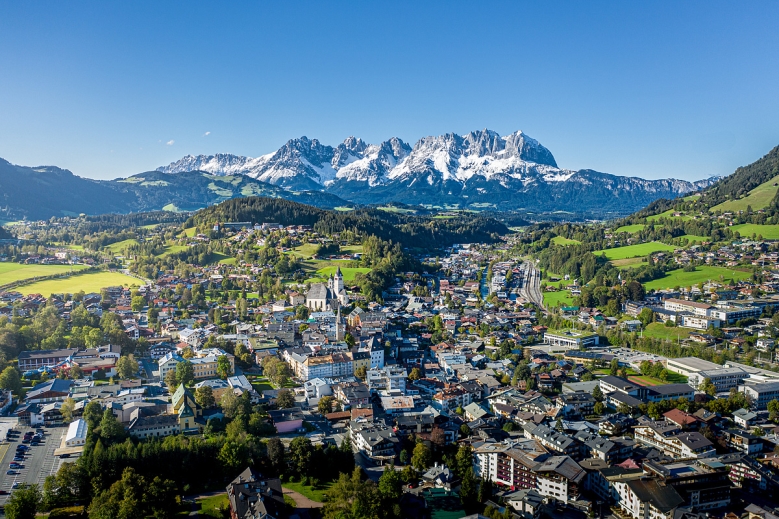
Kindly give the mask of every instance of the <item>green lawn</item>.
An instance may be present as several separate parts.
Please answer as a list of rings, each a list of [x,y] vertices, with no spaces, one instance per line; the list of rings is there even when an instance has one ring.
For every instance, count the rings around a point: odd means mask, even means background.
[[[37,282],[22,286],[16,289],[24,295],[38,293],[48,297],[51,294],[71,293],[72,294],[82,290],[87,293],[98,292],[103,288],[111,286],[117,286],[121,285],[125,286],[140,285],[141,281],[135,278],[116,272],[96,272],[64,278]]]
[[[332,486],[333,482],[322,483],[315,488],[314,488],[309,485],[304,485],[299,482],[284,482],[282,487],[295,491],[312,500],[318,502],[324,502],[326,498],[326,494]]]
[[[107,246],[106,245],[106,249],[112,253],[116,254],[120,253],[127,247],[131,245],[137,245],[139,242],[135,239],[128,239],[122,241],[116,242]]]
[[[643,336],[647,337],[670,340],[683,339],[688,338],[692,330],[686,328],[674,327],[667,327],[662,323],[650,323],[643,332]]]
[[[219,495],[197,500],[196,502],[199,506],[199,517],[212,517],[216,519],[223,519],[224,513],[220,511],[229,508],[229,501],[226,494],[219,494]]]
[[[16,263],[4,262],[0,264],[0,285],[2,285],[16,281],[69,272],[82,270],[87,267],[83,265],[39,265],[31,264],[31,265]]]
[[[632,268],[645,263],[645,257],[637,257],[633,258],[628,258],[616,260],[611,260],[611,264],[616,267],[621,269]]]
[[[642,231],[646,226],[645,224],[634,224],[618,227],[614,232],[619,233],[634,233]]]
[[[574,299],[566,289],[562,291],[554,292],[544,292],[543,295],[544,305],[549,308],[559,306],[567,306],[573,304]]]
[[[644,243],[602,250],[593,252],[596,256],[601,254],[605,255],[608,260],[616,260],[635,257],[646,256],[652,253],[662,251],[674,251],[675,247],[659,242],[654,241],[652,242]]]
[[[766,208],[773,199],[779,188],[779,175],[778,175],[750,191],[746,196],[738,200],[730,200],[722,203],[711,208],[711,211],[719,210],[723,212],[734,211],[746,211],[749,205],[754,210]]]
[[[566,238],[562,236],[555,236],[551,241],[556,244],[559,245],[563,245],[580,244],[581,242],[577,240]]]
[[[359,267],[341,267],[341,271],[344,279],[344,281],[352,281],[357,273],[367,273],[371,271],[371,268]],[[306,282],[323,282],[331,275],[335,273],[337,266],[326,266],[328,267],[321,268],[316,271],[317,276],[306,280]]]
[[[347,212],[352,211],[355,209],[352,207],[340,206],[333,208],[337,211],[342,212]]]
[[[733,270],[728,268],[711,266],[698,266],[694,272],[684,272],[683,269],[678,269],[667,272],[664,277],[650,281],[644,284],[647,290],[654,289],[656,290],[677,287],[687,287],[711,280],[719,281],[732,279],[736,281],[748,279],[752,273],[739,270]]]
[[[769,225],[747,224],[742,224],[729,227],[733,231],[738,231],[742,237],[751,237],[753,234],[760,235],[765,239],[779,239],[779,225]]]
[[[647,221],[655,222],[662,218],[665,218],[684,221],[693,219],[689,215],[675,216],[672,214],[676,212],[673,208],[669,210],[659,214],[647,217]]]

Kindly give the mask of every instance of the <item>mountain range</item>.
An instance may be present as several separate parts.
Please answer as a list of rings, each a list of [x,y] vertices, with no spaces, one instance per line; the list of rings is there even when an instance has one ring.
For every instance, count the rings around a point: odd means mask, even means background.
[[[253,158],[227,154],[188,156],[159,169],[113,180],[96,180],[80,177],[67,170],[54,166],[24,167],[0,159],[0,219],[38,219],[65,215],[137,212],[159,210],[197,210],[235,197],[258,196],[282,198],[327,209],[343,206],[398,204],[446,209],[472,209],[492,211],[516,211],[532,215],[559,212],[576,213],[577,217],[603,218],[629,214],[660,198],[670,199],[711,186],[716,177],[694,182],[673,179],[651,180],[613,175],[590,170],[560,169],[549,149],[520,131],[503,137],[488,129],[463,135],[451,134],[421,139],[412,146],[396,137],[375,145],[353,137],[334,147],[306,137],[290,140],[276,152]]]
[[[462,135],[452,134],[421,138],[413,147],[396,137],[379,144],[367,144],[362,139],[351,137],[334,147],[306,137],[290,140],[276,152],[254,158],[224,154],[187,156],[157,170],[166,173],[180,173],[199,170],[216,175],[243,175],[290,190],[322,191],[359,204],[379,204],[394,202],[416,205],[503,210],[549,211],[593,210],[623,213],[633,211],[659,198],[674,198],[709,186],[718,179],[711,178],[695,182],[672,179],[650,180],[612,175],[591,170],[571,170],[558,167],[553,154],[536,140],[519,131],[503,137],[487,129]]]

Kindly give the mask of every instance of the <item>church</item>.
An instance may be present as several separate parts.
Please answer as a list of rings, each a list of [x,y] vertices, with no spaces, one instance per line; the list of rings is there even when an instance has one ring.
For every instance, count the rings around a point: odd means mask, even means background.
[[[347,306],[350,302],[344,286],[343,276],[339,267],[337,267],[335,274],[330,276],[327,283],[318,283],[312,284],[310,289],[306,295],[306,306],[312,311],[334,311],[341,306]]]

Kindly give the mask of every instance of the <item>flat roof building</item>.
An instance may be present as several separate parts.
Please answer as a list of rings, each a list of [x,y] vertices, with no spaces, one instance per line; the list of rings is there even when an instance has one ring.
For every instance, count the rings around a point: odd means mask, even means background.
[[[701,371],[706,371],[719,369],[723,367],[715,363],[694,357],[681,357],[683,358],[669,359],[667,360],[666,367],[668,370],[682,375],[688,377],[694,373]]]

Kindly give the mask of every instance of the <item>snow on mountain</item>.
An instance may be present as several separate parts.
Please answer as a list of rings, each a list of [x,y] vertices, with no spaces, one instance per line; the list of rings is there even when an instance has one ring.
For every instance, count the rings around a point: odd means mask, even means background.
[[[693,182],[672,179],[650,180],[612,175],[589,170],[576,171],[559,168],[551,152],[537,141],[520,131],[504,136],[486,129],[461,136],[453,133],[422,138],[412,147],[395,137],[379,144],[368,144],[356,137],[350,137],[335,147],[324,145],[317,140],[304,137],[290,140],[276,152],[254,158],[222,154],[207,156],[187,156],[158,170],[167,173],[201,170],[215,175],[245,175],[291,190],[323,190],[358,203],[381,203],[389,201],[429,204],[486,204],[508,208],[538,205],[565,208],[579,204],[637,208],[657,198],[678,196],[711,185],[712,179]]]

